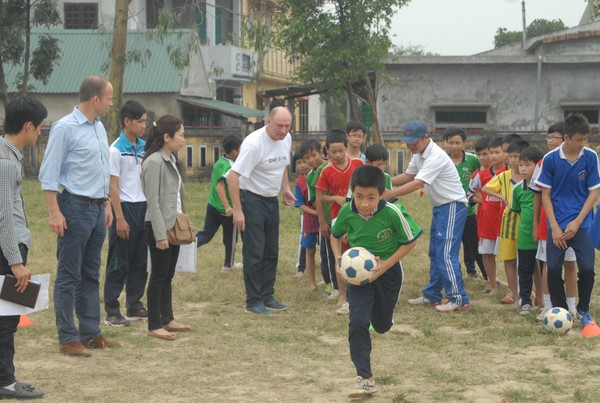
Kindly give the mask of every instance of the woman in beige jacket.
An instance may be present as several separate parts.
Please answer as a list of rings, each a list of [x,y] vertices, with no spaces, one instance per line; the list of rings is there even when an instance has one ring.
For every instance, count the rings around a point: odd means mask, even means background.
[[[148,322],[148,336],[174,341],[176,331],[191,331],[190,327],[179,323],[174,320],[172,308],[172,282],[179,253],[179,246],[168,244],[167,231],[175,225],[176,213],[182,212],[183,184],[177,159],[174,153],[180,150],[185,142],[183,123],[177,118],[166,114],[153,124],[145,149],[145,157],[142,167],[142,184],[148,205],[145,220],[145,232],[150,251],[151,263],[151,272],[147,292]]]

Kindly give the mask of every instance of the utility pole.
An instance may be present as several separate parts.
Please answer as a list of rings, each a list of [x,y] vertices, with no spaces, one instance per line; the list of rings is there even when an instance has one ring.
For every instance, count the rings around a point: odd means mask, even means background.
[[[522,0],[522,33],[523,31],[522,38],[522,46],[524,50],[526,46],[527,35],[526,31],[527,31],[526,19],[526,15],[525,0]]]

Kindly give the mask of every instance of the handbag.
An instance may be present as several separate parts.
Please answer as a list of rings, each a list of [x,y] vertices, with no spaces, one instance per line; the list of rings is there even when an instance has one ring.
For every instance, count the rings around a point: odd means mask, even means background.
[[[196,239],[196,235],[194,227],[188,215],[184,213],[177,213],[175,222],[174,227],[167,231],[167,236],[169,244],[174,245],[186,245],[192,243]]]

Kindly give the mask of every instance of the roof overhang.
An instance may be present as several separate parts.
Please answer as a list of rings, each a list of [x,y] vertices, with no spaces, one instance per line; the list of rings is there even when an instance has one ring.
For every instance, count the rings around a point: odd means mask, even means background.
[[[197,108],[210,110],[229,116],[239,119],[247,119],[252,117],[263,118],[266,116],[265,111],[249,108],[239,105],[218,100],[198,98],[194,97],[180,97],[177,101]]]
[[[258,96],[267,97],[277,97],[284,96],[288,98],[296,98],[318,94],[322,92],[313,88],[309,85],[292,85],[290,86],[282,87],[270,89],[257,90],[256,93]]]

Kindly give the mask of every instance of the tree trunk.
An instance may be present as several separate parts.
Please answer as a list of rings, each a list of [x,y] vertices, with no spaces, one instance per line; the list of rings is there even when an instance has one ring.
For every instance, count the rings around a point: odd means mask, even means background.
[[[26,95],[28,92],[28,83],[30,71],[30,55],[31,27],[31,0],[27,0],[25,3],[25,14],[26,18],[25,33],[25,47],[24,51],[23,74],[21,86],[19,93],[22,95]]]
[[[123,97],[123,85],[125,69],[125,61],[127,34],[128,7],[131,0],[116,0],[115,5],[115,15],[113,33],[112,51],[109,75],[109,80],[113,87],[113,105],[108,115],[107,122],[107,133],[112,140],[117,137],[119,133],[119,113]]]
[[[379,144],[384,145],[383,135],[381,132],[378,119],[376,102],[377,103],[375,91],[373,87],[368,74],[364,74],[366,75],[362,78],[365,82],[365,86],[367,95],[367,103],[371,109],[372,117],[372,126],[370,136],[370,144]]]
[[[356,96],[353,91],[351,83],[346,83],[346,90],[350,112],[350,116],[351,120],[358,121],[360,120],[357,108]]]
[[[6,82],[4,69],[3,66],[2,60],[0,58],[0,93],[2,97],[3,107],[6,107],[10,100],[8,93],[8,90]]]

